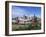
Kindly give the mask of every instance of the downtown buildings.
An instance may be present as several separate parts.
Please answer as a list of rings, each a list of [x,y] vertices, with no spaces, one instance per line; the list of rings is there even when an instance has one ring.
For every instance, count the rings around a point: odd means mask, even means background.
[[[29,17],[31,16],[25,16],[25,15],[21,17],[18,17],[12,18],[12,23],[15,24],[32,24],[30,23],[35,24],[36,22],[41,23],[41,19],[40,18],[35,16],[35,13],[34,16]]]

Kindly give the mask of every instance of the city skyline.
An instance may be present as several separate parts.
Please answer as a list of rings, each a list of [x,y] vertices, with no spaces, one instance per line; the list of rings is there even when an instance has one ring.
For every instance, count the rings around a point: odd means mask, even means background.
[[[17,17],[21,16],[20,17],[24,15],[29,16],[33,16],[34,14],[39,17],[41,16],[41,7],[37,7],[27,6],[12,6],[12,16],[13,18],[19,16]]]

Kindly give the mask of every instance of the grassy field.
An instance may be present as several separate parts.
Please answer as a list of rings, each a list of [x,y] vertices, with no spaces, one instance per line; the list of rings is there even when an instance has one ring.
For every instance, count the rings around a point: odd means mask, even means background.
[[[25,30],[37,30],[41,29],[41,24],[37,24],[39,23],[35,24],[35,26],[32,26],[32,24],[26,24],[22,25],[21,23],[21,25],[17,24],[13,24],[12,27],[12,31],[17,31],[22,30],[20,31]]]

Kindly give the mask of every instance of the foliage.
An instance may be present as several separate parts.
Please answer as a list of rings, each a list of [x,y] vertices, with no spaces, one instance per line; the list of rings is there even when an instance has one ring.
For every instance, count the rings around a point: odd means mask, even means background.
[[[28,24],[22,25],[15,25],[15,28],[14,25],[12,30],[14,31],[23,30],[37,30],[41,29],[41,24],[37,23],[36,22],[35,26],[32,26],[32,24]]]

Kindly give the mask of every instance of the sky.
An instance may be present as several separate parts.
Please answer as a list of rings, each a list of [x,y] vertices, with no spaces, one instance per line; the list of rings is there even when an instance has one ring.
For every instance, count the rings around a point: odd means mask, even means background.
[[[40,18],[41,14],[41,7],[37,7],[25,6],[12,6],[12,17],[16,17],[19,16],[20,17],[24,15],[29,16],[33,16],[35,13],[35,16],[39,16]]]

